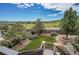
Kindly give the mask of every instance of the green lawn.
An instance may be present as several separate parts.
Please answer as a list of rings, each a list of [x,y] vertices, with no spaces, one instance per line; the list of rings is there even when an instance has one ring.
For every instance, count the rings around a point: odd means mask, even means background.
[[[35,49],[40,47],[42,41],[45,41],[50,43],[54,43],[55,42],[55,38],[53,37],[54,38],[47,36],[38,36],[38,37],[31,41],[31,43],[29,43],[26,47],[21,49],[20,51],[25,51]]]

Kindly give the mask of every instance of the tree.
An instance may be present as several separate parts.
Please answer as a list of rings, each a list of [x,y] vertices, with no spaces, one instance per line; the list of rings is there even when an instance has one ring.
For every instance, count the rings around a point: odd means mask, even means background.
[[[79,36],[79,15],[78,17],[77,26],[77,30],[76,34],[78,34]]]
[[[43,32],[44,28],[43,23],[42,24],[41,19],[38,19],[36,22],[34,28],[33,26],[33,31],[34,31],[39,34]]]
[[[64,16],[62,19],[60,25],[61,23],[60,28],[66,35],[66,39],[68,39],[68,35],[71,33],[74,33],[77,29],[76,24],[77,26],[76,22],[77,24],[77,15],[76,11],[72,9],[72,6],[71,8],[65,11]]]

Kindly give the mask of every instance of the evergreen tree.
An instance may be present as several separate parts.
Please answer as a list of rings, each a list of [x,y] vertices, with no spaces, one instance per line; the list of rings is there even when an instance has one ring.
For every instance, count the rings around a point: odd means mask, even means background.
[[[60,28],[66,35],[66,39],[68,39],[68,35],[71,33],[73,33],[78,29],[76,27],[77,23],[76,25],[77,21],[77,15],[76,11],[72,9],[72,6],[71,8],[65,11],[63,19],[62,18]]]

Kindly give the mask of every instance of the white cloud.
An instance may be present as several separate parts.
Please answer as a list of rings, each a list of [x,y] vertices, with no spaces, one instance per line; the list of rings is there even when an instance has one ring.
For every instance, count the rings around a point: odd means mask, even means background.
[[[59,15],[65,13],[63,12],[58,12],[60,13],[53,14],[49,14],[46,16],[55,16],[55,17]]]
[[[40,3],[41,7],[42,6],[46,9],[53,9],[64,12],[65,11],[71,7],[78,12],[76,13],[79,14],[79,6],[74,5],[74,3]],[[48,15],[51,16],[58,16],[55,14],[50,14],[52,15]]]
[[[77,11],[78,14],[79,12],[79,6],[73,6],[73,9]]]
[[[53,9],[64,12],[66,10],[70,8],[70,7],[74,7],[72,8],[77,11],[79,14],[79,6],[75,6],[74,3],[36,3],[39,4],[45,8],[46,9]],[[35,5],[32,3],[16,3],[17,7],[20,8],[27,8],[30,7]],[[41,8],[39,7],[38,7],[39,9]],[[14,2],[14,4],[15,4],[15,3]]]
[[[29,3],[31,4],[25,3],[16,3],[17,7],[20,8],[27,8],[33,6],[35,4]]]
[[[59,14],[50,14],[47,16],[57,16]]]
[[[64,11],[67,9],[70,9],[68,8],[72,7],[73,4],[69,3],[41,3],[42,6],[47,9],[54,9]]]

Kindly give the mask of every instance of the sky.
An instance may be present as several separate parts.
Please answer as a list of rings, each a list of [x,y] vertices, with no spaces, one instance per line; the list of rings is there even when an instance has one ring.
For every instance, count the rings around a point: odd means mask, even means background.
[[[35,21],[39,18],[41,18],[42,21],[48,21],[61,20],[59,19],[63,18],[64,12],[71,7],[75,10],[77,11],[77,15],[79,15],[79,3],[0,3],[0,21]]]

